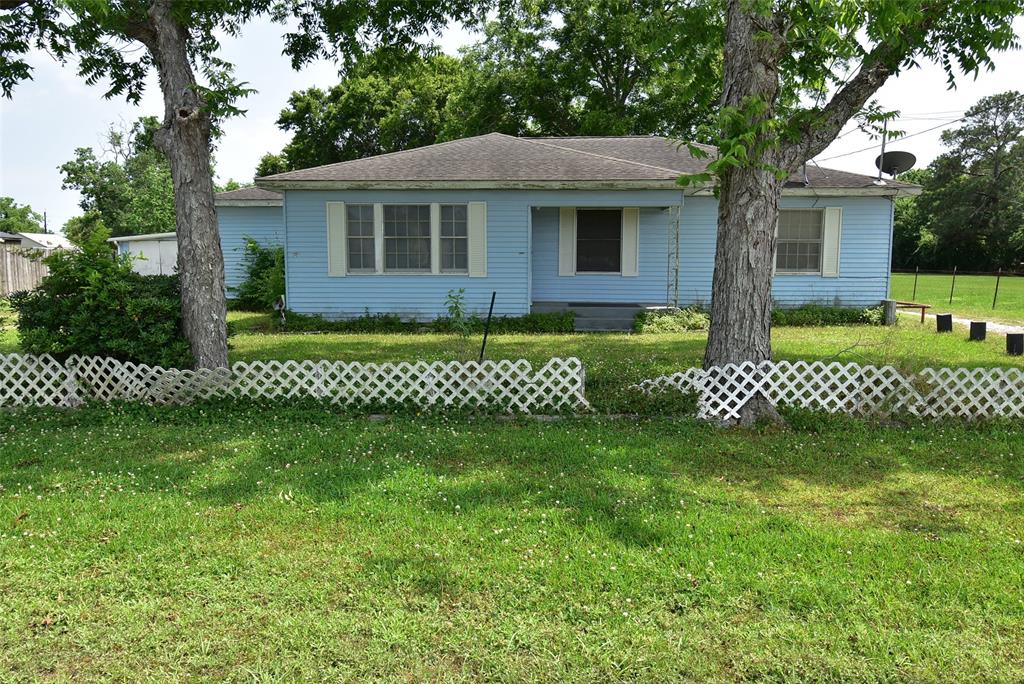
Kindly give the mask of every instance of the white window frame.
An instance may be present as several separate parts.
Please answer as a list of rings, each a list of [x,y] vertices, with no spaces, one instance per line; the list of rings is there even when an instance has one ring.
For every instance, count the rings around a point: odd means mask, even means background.
[[[346,203],[344,208],[345,214],[345,249],[347,273],[351,275],[371,275],[376,273],[376,260],[377,242],[378,238],[374,229],[375,217],[374,203],[364,202],[362,203]],[[348,210],[353,207],[370,207],[371,213],[371,233],[369,237],[365,236],[360,236],[352,237],[350,230],[351,224],[348,215]],[[368,268],[352,268],[352,253],[350,247],[351,240],[370,240],[373,251],[374,258],[374,262],[372,266]]]
[[[437,272],[435,268],[436,262],[435,235],[439,230],[434,218],[433,204],[421,202],[415,203],[407,202],[381,204],[382,243],[382,259],[379,272],[383,275],[428,275]],[[388,237],[384,228],[384,210],[389,207],[427,207],[429,220],[428,234],[426,238],[429,244],[428,251],[429,265],[424,269],[388,269],[386,265],[386,253],[387,239],[410,239],[408,236],[398,236]],[[425,239],[422,237],[410,238],[413,239]]]
[[[445,274],[468,275],[470,268],[470,226],[469,207],[468,203],[440,203],[438,207],[438,217],[436,228],[438,244],[437,257],[437,266],[438,272]],[[443,211],[447,207],[462,207],[465,213],[464,224],[465,234],[461,236],[443,236],[441,225]],[[466,258],[466,267],[445,269],[443,265],[443,246],[445,240],[462,240],[465,246]]]
[[[775,248],[772,262],[774,274],[784,276],[821,276],[824,259],[825,225],[825,207],[797,207],[793,208],[785,207],[780,209],[779,216],[775,229]],[[817,242],[819,246],[818,257],[818,265],[816,270],[782,270],[778,268],[778,254],[780,241],[779,230],[783,211],[792,212],[798,211],[803,212],[817,212],[821,219],[821,230]],[[816,241],[803,239],[787,239],[786,242],[811,243]]]

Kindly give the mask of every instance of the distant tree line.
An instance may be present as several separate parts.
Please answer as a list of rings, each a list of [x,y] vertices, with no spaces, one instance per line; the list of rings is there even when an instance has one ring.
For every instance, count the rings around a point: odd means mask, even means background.
[[[277,124],[294,136],[279,154],[266,154],[257,168],[257,176],[386,153],[484,133],[500,132],[512,135],[609,135],[660,134],[686,139],[710,140],[713,136],[721,84],[723,17],[717,3],[680,4],[665,0],[559,0],[539,10],[526,5],[481,26],[481,39],[455,57],[434,52],[397,60],[387,51],[369,52],[348,69],[340,83],[328,89],[313,88],[293,93]]]
[[[1010,91],[982,99],[967,111],[961,126],[943,133],[942,142],[951,149],[935,159],[927,168],[908,172],[900,179],[921,184],[924,191],[917,197],[897,199],[895,208],[893,269],[951,270],[954,266],[962,270],[994,271],[998,269],[1024,270],[1024,94]]]

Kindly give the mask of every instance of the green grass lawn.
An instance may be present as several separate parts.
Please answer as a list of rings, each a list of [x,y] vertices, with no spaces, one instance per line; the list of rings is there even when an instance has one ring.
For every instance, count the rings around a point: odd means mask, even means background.
[[[554,356],[577,356],[583,360],[587,375],[586,394],[593,407],[602,412],[637,412],[665,410],[628,388],[639,381],[701,364],[706,342],[706,332],[647,335],[616,334],[498,335],[488,341],[487,358],[525,358],[537,363]],[[951,334],[937,335],[933,326],[902,319],[897,327],[856,326],[817,328],[777,327],[772,332],[776,359],[832,360],[894,366],[909,372],[929,366],[1024,366],[1024,358],[1006,356],[1003,336],[991,335],[985,343],[967,342],[965,330],[958,328]],[[473,359],[479,354],[480,335],[464,340],[452,335],[288,334],[262,334],[251,332],[267,320],[262,314],[232,313],[233,324],[242,331],[230,339],[232,360],[254,360],[318,358],[376,362],[424,359],[428,360]]]
[[[952,282],[952,275],[919,275],[915,301],[933,305],[932,313],[950,312],[963,317],[975,317],[979,320],[999,321],[1024,325],[1024,277],[1005,277],[1001,279],[996,307],[992,308],[996,276],[979,276],[957,275],[952,303],[949,304],[950,289]],[[912,298],[914,274],[892,274],[891,287],[891,297],[909,302]]]
[[[885,425],[796,415],[790,431],[724,431],[688,420],[537,422],[400,417],[377,423],[320,410],[221,405],[176,409],[118,408],[0,414],[0,680],[423,681],[1022,681],[1024,666],[1024,430],[997,424]]]

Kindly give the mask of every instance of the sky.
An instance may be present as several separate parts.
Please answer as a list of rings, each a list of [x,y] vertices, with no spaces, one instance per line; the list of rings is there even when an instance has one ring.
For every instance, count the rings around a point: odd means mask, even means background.
[[[61,189],[60,165],[72,158],[77,147],[102,148],[102,136],[111,123],[125,127],[142,115],[162,116],[163,108],[155,76],[151,75],[141,102],[135,107],[119,99],[104,100],[102,85],[89,86],[77,76],[72,65],[62,66],[43,53],[33,55],[34,78],[17,86],[12,100],[0,99],[0,194],[46,214],[50,230],[58,230],[67,220],[81,213],[77,191]],[[313,86],[328,87],[338,82],[337,66],[321,60],[297,72],[292,70],[288,59],[282,55],[282,27],[265,21],[247,25],[239,37],[224,39],[221,57],[235,64],[238,78],[258,90],[240,103],[247,113],[227,121],[215,154],[217,181],[251,181],[256,165],[265,152],[279,152],[290,136],[274,124],[290,93]],[[902,113],[892,127],[915,135],[904,142],[890,142],[887,148],[913,152],[922,168],[943,151],[939,135],[979,98],[1012,89],[1021,90],[1024,51],[996,54],[994,71],[981,73],[977,78],[961,77],[955,90],[948,90],[944,71],[930,63],[891,79],[876,95],[882,106]],[[874,175],[878,143],[850,124],[827,150],[816,158],[821,166]],[[434,38],[449,54],[475,40],[475,35],[456,25]],[[1016,25],[1018,35],[1024,35],[1024,17]]]

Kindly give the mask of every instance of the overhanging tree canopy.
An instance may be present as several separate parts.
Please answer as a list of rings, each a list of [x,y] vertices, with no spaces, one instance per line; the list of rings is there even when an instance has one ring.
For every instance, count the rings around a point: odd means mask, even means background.
[[[0,90],[9,98],[16,84],[31,76],[32,49],[41,48],[64,63],[76,57],[78,72],[89,84],[106,83],[105,97],[124,96],[129,102],[139,102],[147,72],[157,70],[164,102],[162,122],[153,139],[155,146],[165,154],[170,164],[174,190],[184,328],[198,367],[218,367],[227,365],[224,268],[214,209],[210,151],[211,134],[220,119],[241,112],[234,103],[249,90],[233,79],[231,65],[219,57],[218,33],[237,34],[246,22],[261,14],[282,22],[293,17],[297,26],[285,35],[285,50],[296,67],[315,57],[352,58],[369,43],[405,49],[429,28],[441,28],[450,18],[465,15],[472,5],[466,1],[369,3],[351,0],[97,0],[0,0]]]

